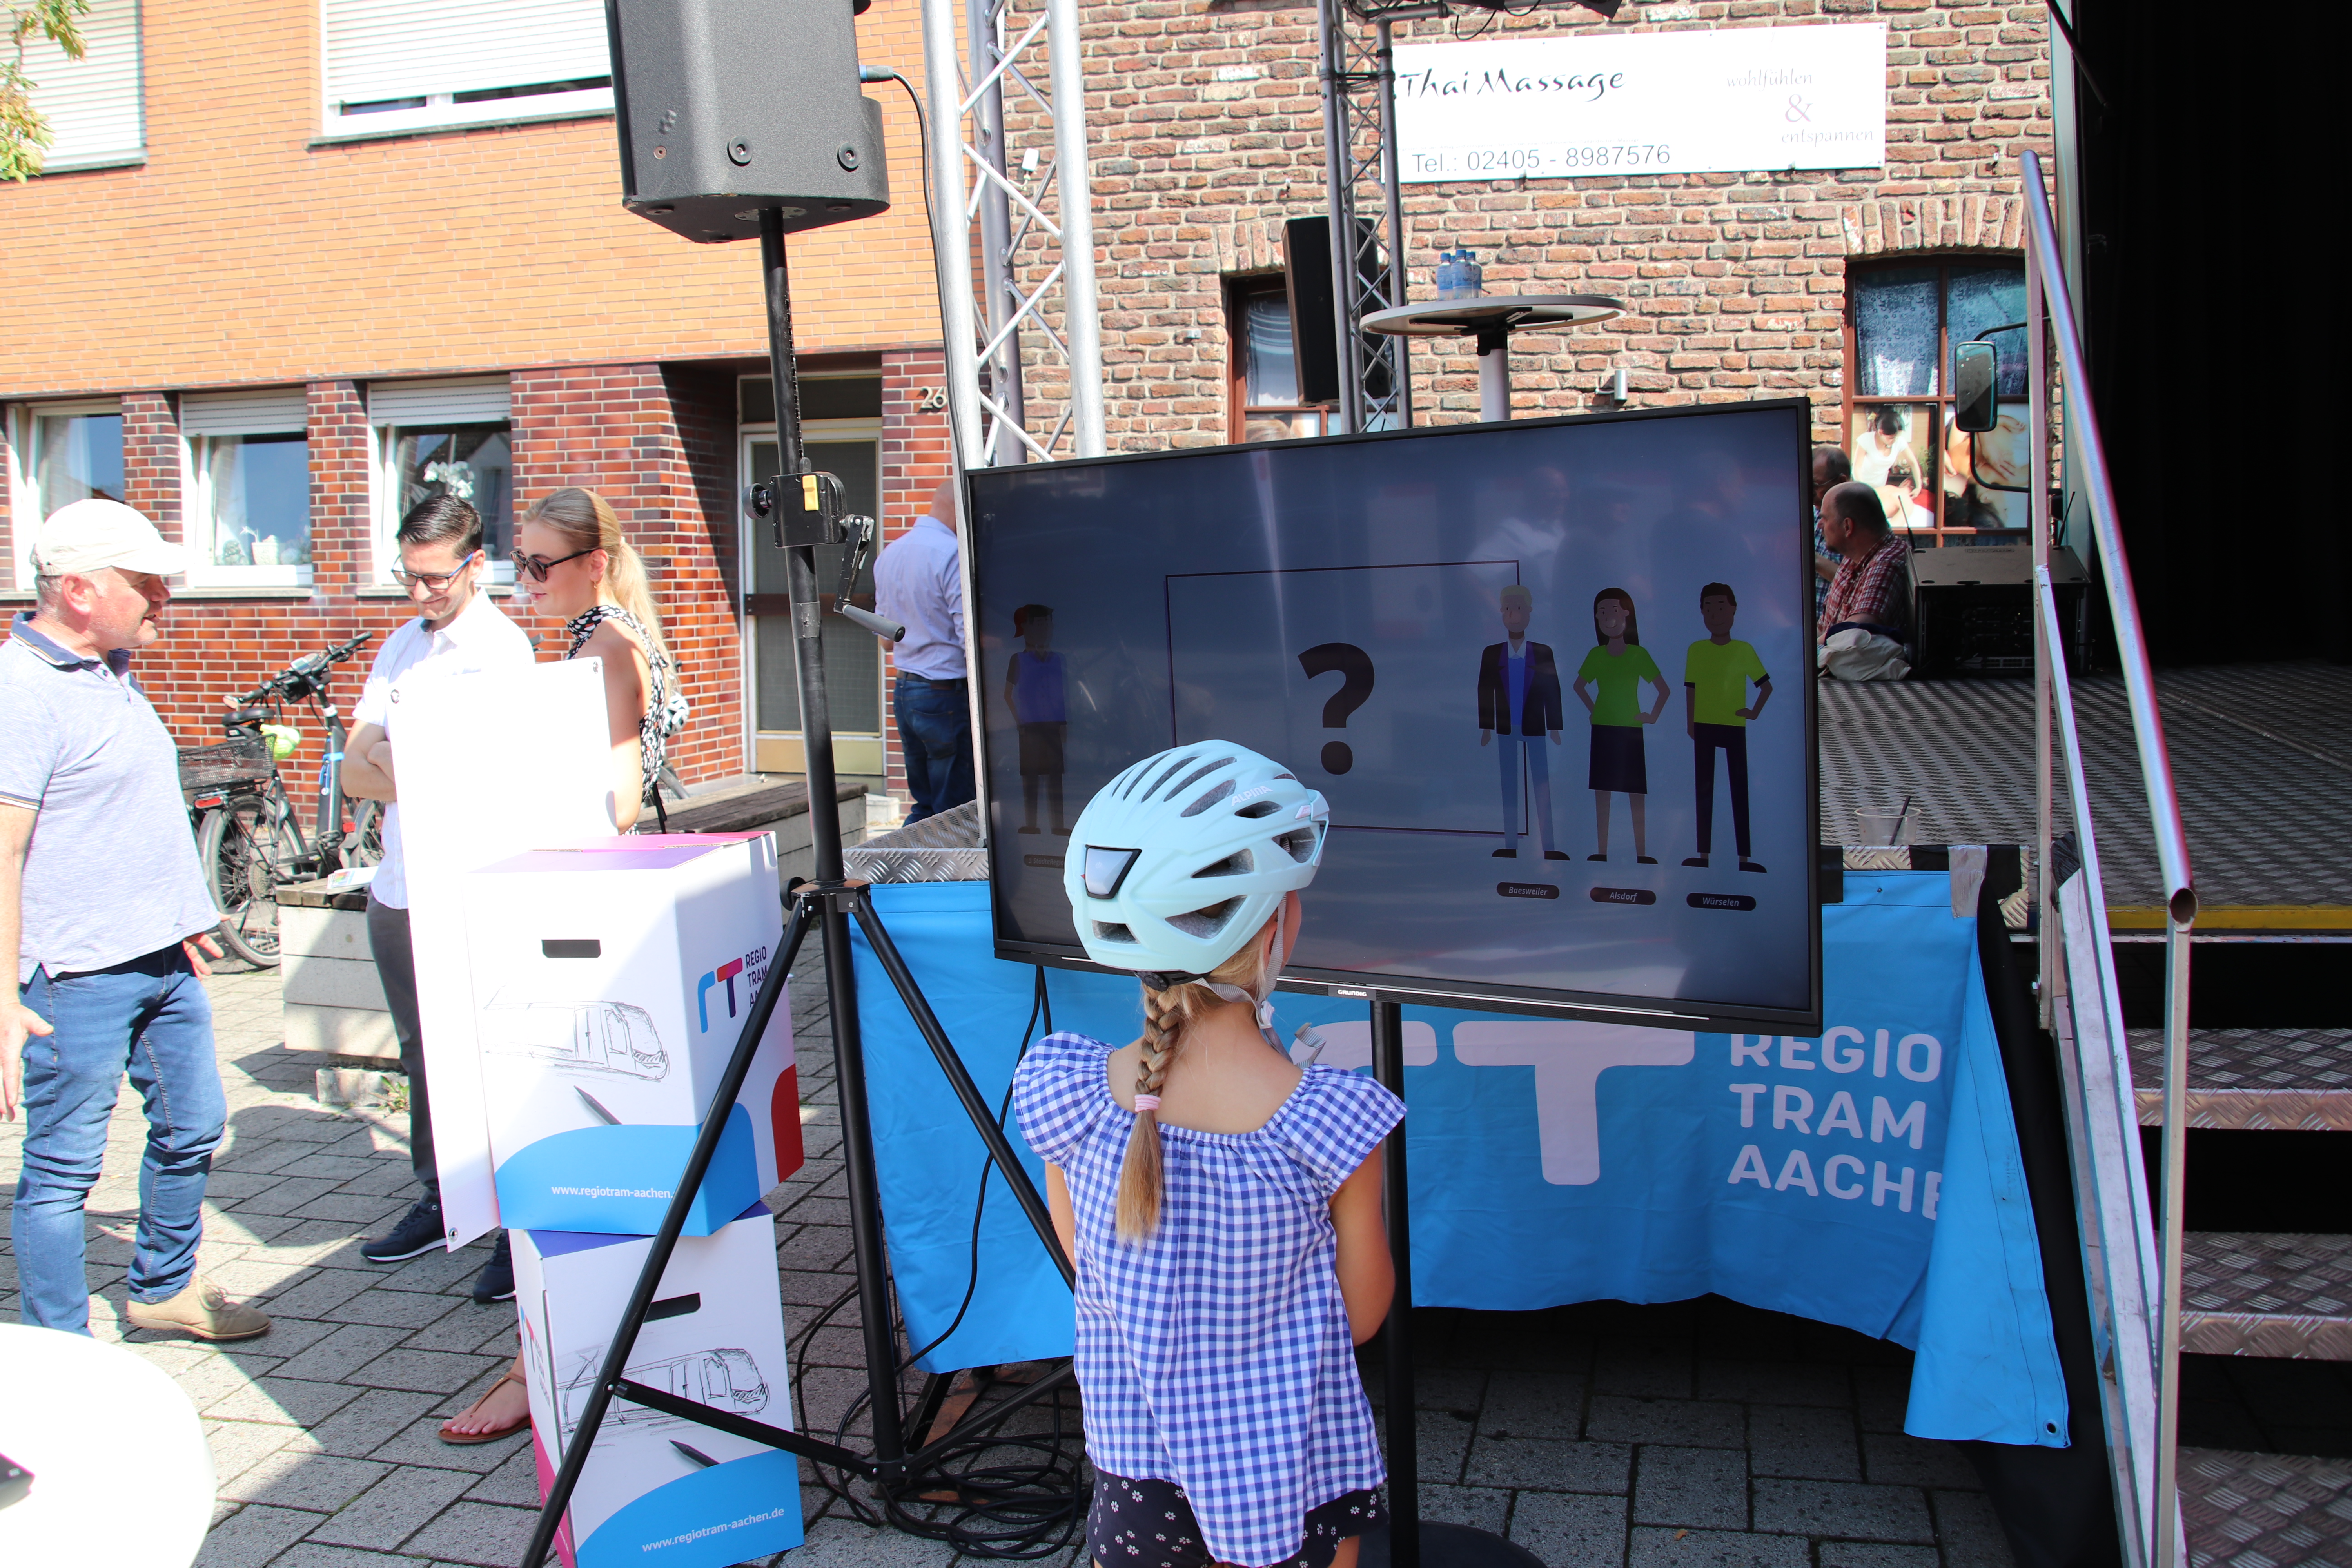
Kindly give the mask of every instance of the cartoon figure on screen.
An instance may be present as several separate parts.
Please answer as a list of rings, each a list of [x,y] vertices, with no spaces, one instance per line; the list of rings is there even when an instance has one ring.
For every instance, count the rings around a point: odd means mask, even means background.
[[[1686,731],[1694,742],[1696,854],[1682,862],[1685,867],[1706,868],[1710,852],[1715,794],[1715,755],[1721,751],[1726,761],[1736,847],[1740,871],[1761,872],[1767,868],[1751,859],[1746,724],[1760,716],[1772,692],[1771,680],[1751,644],[1729,637],[1737,615],[1737,595],[1726,583],[1709,583],[1700,592],[1701,618],[1710,636],[1689,646],[1685,658]],[[1753,703],[1747,702],[1747,687],[1751,680],[1757,689]]]
[[[1143,1036],[1127,1046],[1057,1032],[1031,1047],[1015,1072],[1013,1091],[1022,1133],[1043,1161],[1055,1230],[1076,1271],[1076,1363],[1096,1484],[1085,1535],[1094,1563],[1355,1568],[1360,1534],[1384,1524],[1384,1465],[1351,1349],[1379,1330],[1395,1287],[1381,1219],[1379,1146],[1404,1114],[1402,1101],[1370,1079],[1334,1067],[1294,1065],[1272,1029],[1271,993],[1301,931],[1301,901],[1325,848],[1328,805],[1280,763],[1214,739],[1141,759],[1108,784],[1079,816],[1065,866],[1065,887],[1087,955],[1142,983]]]
[[[1572,688],[1591,715],[1591,731],[1589,785],[1594,793],[1598,852],[1587,858],[1599,862],[1609,859],[1610,793],[1623,793],[1628,799],[1637,864],[1656,864],[1646,851],[1646,773],[1643,726],[1656,722],[1672,692],[1648,652],[1640,647],[1633,599],[1623,588],[1602,589],[1593,603],[1596,646],[1581,663]],[[1639,683],[1645,679],[1656,689],[1656,702],[1645,710],[1641,707]]]
[[[1051,651],[1053,612],[1049,606],[1030,604],[1013,611],[1015,633],[1024,638],[1024,647],[1012,655],[1006,669],[1003,698],[1013,713],[1017,726],[1024,819],[1017,833],[1037,835],[1040,781],[1049,800],[1054,835],[1066,836],[1063,783],[1067,720],[1063,655]]]
[[[1528,776],[1530,798],[1545,859],[1569,860],[1571,857],[1555,847],[1546,739],[1555,747],[1562,742],[1562,700],[1555,658],[1551,647],[1525,638],[1532,612],[1532,593],[1525,585],[1510,584],[1500,590],[1499,607],[1507,640],[1487,647],[1482,654],[1477,686],[1481,746],[1489,745],[1498,734],[1504,846],[1493,852],[1495,858],[1516,858],[1518,852],[1518,790],[1523,761]]]

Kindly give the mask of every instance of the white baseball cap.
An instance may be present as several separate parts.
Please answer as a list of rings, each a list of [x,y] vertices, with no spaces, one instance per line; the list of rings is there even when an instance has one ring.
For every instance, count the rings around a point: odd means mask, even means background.
[[[69,503],[51,514],[37,531],[31,555],[38,576],[85,575],[104,566],[165,576],[186,571],[187,550],[164,541],[144,515],[120,500],[88,499]]]

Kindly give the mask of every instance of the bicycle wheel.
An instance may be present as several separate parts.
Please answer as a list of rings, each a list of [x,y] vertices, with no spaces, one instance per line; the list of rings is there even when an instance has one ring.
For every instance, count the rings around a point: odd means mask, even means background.
[[[380,865],[383,859],[383,819],[382,804],[370,798],[354,801],[352,832],[345,837],[342,851],[343,864],[348,867],[371,867]]]
[[[225,917],[218,931],[226,945],[238,957],[258,966],[276,966],[279,962],[279,919],[275,892],[279,881],[290,879],[293,862],[299,855],[299,843],[289,824],[261,797],[235,799],[206,813],[197,847],[208,890]]]

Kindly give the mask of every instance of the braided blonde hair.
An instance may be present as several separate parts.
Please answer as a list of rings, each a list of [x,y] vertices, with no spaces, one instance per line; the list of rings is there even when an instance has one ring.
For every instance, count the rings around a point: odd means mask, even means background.
[[[1225,1003],[1206,983],[1192,980],[1158,991],[1143,987],[1145,1019],[1136,1090],[1138,1096],[1159,1096],[1181,1047],[1185,1028],[1200,1015]],[[1156,1112],[1150,1108],[1137,1110],[1123,1161],[1117,1200],[1116,1233],[1123,1239],[1136,1244],[1149,1238],[1156,1229],[1163,1195],[1161,1153]],[[1257,995],[1262,985],[1265,947],[1264,930],[1210,973],[1207,980],[1237,986]]]

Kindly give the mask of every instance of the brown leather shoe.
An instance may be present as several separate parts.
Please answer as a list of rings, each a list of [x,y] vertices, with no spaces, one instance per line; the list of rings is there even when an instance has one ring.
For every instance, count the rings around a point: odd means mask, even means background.
[[[182,1292],[165,1301],[152,1303],[130,1301],[126,1316],[131,1326],[139,1329],[182,1332],[210,1342],[239,1341],[265,1334],[271,1325],[267,1316],[251,1307],[228,1300],[219,1287],[199,1275]]]

